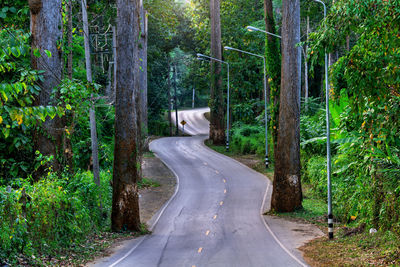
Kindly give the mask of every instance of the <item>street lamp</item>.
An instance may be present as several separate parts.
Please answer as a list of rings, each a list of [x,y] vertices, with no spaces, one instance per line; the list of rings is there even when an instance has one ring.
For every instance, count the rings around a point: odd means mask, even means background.
[[[231,50],[247,54],[258,57],[263,59],[264,74],[264,89],[265,109],[265,134],[266,138],[265,143],[265,163],[267,169],[269,167],[268,148],[268,123],[267,104],[268,106],[267,99],[267,90],[266,85],[267,87],[266,74],[266,61],[264,56],[259,55],[245,51],[227,46],[225,46],[224,49],[227,50]]]
[[[205,58],[219,62],[227,65],[227,122],[226,145],[226,149],[228,152],[229,148],[229,114],[230,96],[230,91],[229,74],[230,70],[229,63],[218,59],[213,57],[208,56],[198,53],[197,56],[198,58],[196,59],[200,60],[204,60],[204,58]]]
[[[264,30],[251,26],[247,26],[246,29],[251,32],[256,31],[262,32],[268,35],[270,35],[276,37],[280,39],[282,39],[283,38],[279,35],[274,34]],[[301,105],[301,86],[299,89],[299,105]],[[301,77],[300,75],[299,81],[300,79],[300,84],[301,82]],[[301,58],[300,57],[300,60],[301,62]],[[299,56],[301,57],[301,55]],[[301,75],[301,71],[300,74]]]
[[[327,169],[328,203],[328,229],[329,239],[333,239],[333,222],[332,203],[331,180],[331,161],[330,138],[330,121],[329,98],[329,91],[328,68],[328,56],[326,52],[326,47],[325,49],[325,78],[326,100],[326,106],[327,140]],[[326,7],[325,3],[319,0],[313,0],[323,5],[324,11],[324,18],[326,18]]]
[[[251,32],[254,31],[259,31],[269,35],[271,35],[281,39],[282,37],[279,35],[274,34],[258,28],[251,26],[247,26],[246,29]]]

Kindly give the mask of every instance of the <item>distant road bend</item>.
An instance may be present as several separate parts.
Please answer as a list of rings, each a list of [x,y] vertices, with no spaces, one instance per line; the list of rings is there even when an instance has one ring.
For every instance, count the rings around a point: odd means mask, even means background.
[[[198,109],[196,110],[180,111],[178,121],[186,120],[185,132],[196,136],[190,137],[174,137],[158,139],[150,144],[150,148],[176,174],[178,181],[176,193],[158,214],[153,219],[152,234],[139,239],[129,248],[114,255],[98,266],[130,266],[149,267],[156,266],[181,267],[225,266],[229,267],[274,266],[306,266],[302,261],[294,256],[279,242],[271,231],[267,231],[266,225],[261,215],[263,202],[265,202],[266,191],[270,183],[264,176],[225,156],[217,153],[206,147],[203,143],[207,136],[209,125],[203,114],[209,109]]]

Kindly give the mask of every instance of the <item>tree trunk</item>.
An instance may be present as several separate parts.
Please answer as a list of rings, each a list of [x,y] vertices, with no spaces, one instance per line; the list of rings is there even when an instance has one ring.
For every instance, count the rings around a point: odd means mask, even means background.
[[[172,119],[171,112],[172,108],[171,95],[171,79],[170,74],[171,76],[170,58],[168,56],[168,69],[167,84],[168,88],[167,92],[168,100],[168,112],[169,130],[169,136],[172,136]]]
[[[118,231],[125,230],[140,231],[140,224],[139,205],[137,181],[138,181],[137,142],[137,121],[138,117],[136,113],[138,109],[136,105],[137,102],[135,98],[139,95],[139,78],[137,77],[138,61],[138,35],[140,11],[139,0],[117,0],[117,84],[115,110],[115,139],[114,160],[113,183],[112,218],[112,231]]]
[[[304,91],[305,99],[305,106],[307,112],[308,110],[308,102],[309,94],[308,75],[308,63],[307,59],[308,49],[308,44],[306,44],[305,47],[304,55],[305,59],[304,61],[305,73],[304,81],[305,83]],[[307,22],[306,35],[307,41],[308,41],[310,30],[310,23],[309,16],[307,16]]]
[[[271,107],[271,121],[270,125],[272,132],[272,136],[274,147],[274,152],[276,149],[277,137],[277,133],[279,126],[279,97],[280,91],[281,69],[281,62],[280,51],[279,38],[270,35],[266,35],[265,46],[265,52],[267,72],[268,76],[270,77],[269,82],[269,91]],[[267,31],[276,35],[274,16],[272,0],[264,0],[264,7],[265,19],[266,31]]]
[[[42,89],[35,100],[35,105],[46,106],[54,104],[51,100],[54,88],[61,82],[62,72],[62,67],[61,52],[57,47],[58,41],[62,39],[62,29],[61,0],[29,0],[29,5],[31,17],[30,21],[31,41],[32,51],[38,49],[42,56],[38,58],[34,56],[32,52],[31,61],[33,69],[46,71],[42,75],[44,79],[38,82]],[[41,131],[36,131],[34,137],[34,148],[46,156],[52,155],[54,157],[53,170],[57,171],[61,169],[61,165],[58,159],[57,155],[62,155],[63,141],[63,129],[62,120],[56,116],[53,120],[47,119],[44,123]],[[39,179],[45,172],[45,167],[38,170],[35,174],[35,180]],[[45,50],[51,51],[52,56],[48,57],[44,51]]]
[[[72,50],[73,44],[73,35],[72,30],[73,32],[72,13],[72,0],[69,0],[68,3],[68,34],[67,32],[68,38],[68,47],[69,51],[67,61],[67,70],[68,78],[71,79],[72,79],[73,69],[72,70],[73,58],[73,54]]]
[[[140,34],[141,32],[139,44],[140,70],[140,78],[141,112],[142,130],[143,138],[146,138],[148,134],[148,129],[147,100],[147,40],[148,36],[147,31],[148,33],[147,21],[148,23],[147,17],[147,13],[144,9],[143,0],[141,0],[140,13],[141,18],[140,19]]]
[[[100,186],[100,180],[99,173],[100,171],[98,155],[98,142],[96,120],[94,100],[92,98],[91,103],[90,112],[90,122],[91,140],[92,156],[93,170],[94,180],[97,185]],[[91,65],[90,50],[89,29],[88,24],[87,9],[86,11],[87,5],[86,0],[82,0],[81,5],[82,3],[82,11],[83,31],[84,35],[85,57],[86,69],[87,77],[87,81],[92,84],[92,74]]]
[[[116,91],[117,75],[117,61],[116,63],[117,57],[117,42],[116,31],[116,27],[114,26],[112,27],[113,35],[113,84],[112,101],[115,102]]]
[[[177,67],[175,62],[175,66],[173,68],[173,73],[174,91],[174,95],[175,113],[175,118],[176,130],[175,135],[178,136],[179,136],[179,129],[178,112],[178,106],[177,89]]]
[[[221,63],[213,61],[211,61],[211,89],[210,95],[211,99],[210,104],[210,138],[214,144],[225,144],[224,114],[224,110],[223,91],[222,86]],[[222,61],[221,29],[220,18],[220,0],[210,0],[210,9],[211,31],[211,57],[217,58]]]
[[[272,201],[271,205],[272,209],[278,212],[289,212],[301,207],[302,199],[300,172],[300,121],[299,90],[300,86],[299,73],[299,56],[300,51],[295,45],[300,42],[300,0],[282,0],[282,74],[280,100],[279,124],[277,149],[275,152],[275,170],[273,188]]]

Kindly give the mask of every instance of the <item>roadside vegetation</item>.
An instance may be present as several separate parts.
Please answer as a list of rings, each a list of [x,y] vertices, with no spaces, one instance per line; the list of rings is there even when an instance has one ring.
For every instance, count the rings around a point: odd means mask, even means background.
[[[113,37],[112,28],[117,25],[117,1],[73,0],[54,0],[61,8],[57,9],[59,27],[54,27],[61,38],[52,44],[53,52],[36,48],[30,28],[30,17],[38,12],[32,0],[2,0],[0,6],[0,264],[23,265],[78,265],[85,261],[81,256],[90,257],[116,239],[147,233],[142,223],[137,233],[111,233],[111,218],[115,148],[116,76],[114,72]],[[303,52],[300,143],[301,179],[303,191],[302,209],[278,215],[302,219],[326,228],[327,175],[324,70],[324,51],[329,54],[330,109],[331,113],[333,213],[335,217],[336,239],[329,243],[324,237],[303,248],[309,260],[317,265],[399,265],[400,211],[400,48],[400,8],[397,0],[366,0],[326,1],[329,15],[324,19],[320,2],[301,0],[301,48]],[[135,127],[135,149],[138,153],[133,169],[138,178],[132,183],[136,188],[160,186],[145,177],[139,177],[141,156],[152,157],[151,152],[142,155],[146,137],[174,135],[175,130],[170,121],[171,109],[191,107],[193,94],[196,107],[211,106],[219,122],[225,122],[227,72],[224,65],[216,80],[209,63],[197,60],[196,53],[212,54],[210,30],[211,26],[209,1],[143,0],[141,19],[148,18],[147,43],[136,48],[146,55],[147,66],[139,66],[135,78],[147,80],[147,117]],[[220,15],[214,10],[212,17],[221,16],[221,45],[214,46],[214,50],[227,45],[266,57],[267,66],[269,130],[268,142],[271,167],[265,171],[264,161],[265,135],[263,77],[262,59],[230,51],[223,53],[223,60],[230,62],[230,117],[232,123],[230,133],[230,152],[225,152],[225,146],[210,145],[213,149],[238,159],[274,179],[274,149],[277,145],[281,81],[281,46],[279,38],[265,37],[264,33],[247,31],[246,26],[251,25],[279,35],[282,31],[282,0],[228,0],[215,2],[221,5]],[[91,128],[97,130],[100,179],[95,180]],[[90,39],[86,52],[82,5],[87,7]],[[92,80],[87,79],[89,70],[84,59],[87,54],[91,61]],[[210,99],[210,79],[218,97]],[[48,27],[40,24],[49,20],[34,20],[38,29]],[[223,123],[216,135],[223,142]],[[377,229],[377,234],[368,234],[371,228]],[[132,27],[120,19],[121,26]],[[48,66],[58,59],[56,68]],[[90,118],[90,110],[96,114]]]

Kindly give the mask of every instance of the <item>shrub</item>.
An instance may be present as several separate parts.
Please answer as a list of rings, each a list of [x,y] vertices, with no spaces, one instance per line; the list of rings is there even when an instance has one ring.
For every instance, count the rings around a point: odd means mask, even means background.
[[[109,183],[111,175],[101,172],[101,185],[100,190],[93,181],[93,176],[88,172],[82,172],[69,179],[65,177],[61,179],[50,173],[48,177],[32,184],[27,180],[14,180],[13,188],[10,193],[5,187],[0,187],[0,257],[12,260],[19,252],[27,256],[38,254],[53,255],[57,249],[65,248],[73,244],[79,244],[87,235],[108,225],[104,224],[105,220],[110,215],[112,190]],[[103,213],[98,208],[102,202]]]
[[[240,124],[235,124],[231,131],[231,147],[232,151],[242,154],[251,154],[264,155],[265,151],[265,135],[263,126],[246,125]]]

